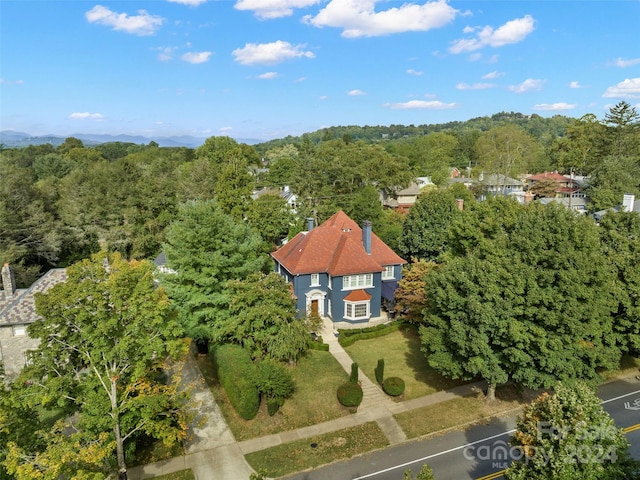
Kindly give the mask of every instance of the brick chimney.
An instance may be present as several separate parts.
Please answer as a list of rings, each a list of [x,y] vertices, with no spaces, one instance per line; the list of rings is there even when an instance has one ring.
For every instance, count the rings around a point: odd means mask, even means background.
[[[1,270],[2,282],[5,293],[5,298],[13,298],[16,290],[16,286],[14,274],[12,267],[7,263],[5,263]]]
[[[369,220],[364,220],[362,227],[362,240],[364,248],[367,254],[371,254],[371,248],[372,228],[372,224]]]

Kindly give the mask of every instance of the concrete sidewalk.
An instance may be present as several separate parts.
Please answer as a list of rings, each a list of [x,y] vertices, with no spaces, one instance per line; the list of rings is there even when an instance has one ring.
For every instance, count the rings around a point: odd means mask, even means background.
[[[359,369],[359,377],[363,390],[363,400],[356,413],[318,424],[239,442],[235,441],[193,359],[185,368],[195,387],[193,393],[201,403],[204,411],[212,412],[205,417],[201,417],[198,424],[190,429],[192,436],[185,446],[186,455],[147,465],[128,469],[130,480],[140,480],[191,468],[198,480],[248,480],[253,471],[246,461],[243,455],[294,441],[340,430],[373,421],[377,423],[386,436],[391,446],[408,440],[393,415],[456,398],[474,394],[486,388],[484,382],[465,385],[404,402],[394,402]],[[325,325],[321,334],[324,342],[329,345],[329,351],[336,359],[347,373],[351,372],[352,360],[339,343],[330,321],[325,319]]]

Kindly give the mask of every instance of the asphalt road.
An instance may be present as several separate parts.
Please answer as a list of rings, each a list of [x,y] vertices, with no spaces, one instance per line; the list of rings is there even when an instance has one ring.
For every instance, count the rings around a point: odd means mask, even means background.
[[[484,424],[480,424],[463,431],[457,431],[426,439],[407,443],[307,472],[302,473],[286,478],[292,480],[402,480],[405,469],[411,469],[415,476],[424,462],[429,464],[438,480],[490,479],[501,478],[500,472],[508,465],[508,440],[515,427],[516,415],[492,420]],[[620,428],[637,427],[626,434],[631,444],[630,452],[633,457],[640,459],[640,381],[632,378],[613,382],[599,387],[598,394],[603,401],[603,405]]]

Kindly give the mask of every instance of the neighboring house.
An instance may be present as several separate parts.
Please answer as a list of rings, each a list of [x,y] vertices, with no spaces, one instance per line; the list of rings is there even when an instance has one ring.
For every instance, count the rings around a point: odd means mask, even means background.
[[[406,188],[390,193],[384,191],[382,192],[381,200],[384,207],[390,208],[401,213],[407,213],[412,206],[416,203],[418,197],[426,186],[433,186],[430,177],[419,177]]]
[[[625,194],[623,197],[623,203],[620,205],[593,213],[593,217],[594,217],[596,221],[600,221],[603,216],[607,213],[612,212],[638,212],[640,215],[640,200],[635,200],[635,195],[629,194]]]
[[[152,261],[158,273],[165,274],[177,274],[176,271],[167,266],[167,259],[165,254],[166,253],[162,252]]]
[[[501,174],[493,174],[485,175],[481,173],[476,184],[480,190],[479,197],[480,200],[485,200],[487,196],[506,195],[511,195],[519,198],[524,195],[524,184],[520,181]]]
[[[579,177],[562,175],[557,172],[545,172],[527,177],[528,190],[535,193],[537,198],[544,204],[552,203],[559,203],[570,209],[575,210],[582,213],[586,213],[589,201],[583,190],[585,183],[584,177]]]
[[[286,200],[287,204],[291,210],[295,213],[298,205],[298,199],[297,195],[290,190],[289,186],[285,186],[279,189],[265,187],[252,193],[251,198],[254,200],[256,200],[264,195],[268,194],[273,195],[278,195],[282,198]]]
[[[66,269],[52,269],[27,289],[17,289],[13,272],[11,265],[5,264],[1,271],[3,289],[0,293],[0,359],[3,364],[6,377],[10,378],[16,376],[29,361],[29,352],[36,349],[39,344],[39,340],[30,338],[27,333],[27,327],[40,318],[35,311],[35,302],[34,295],[38,292],[45,292],[54,285],[66,281]]]
[[[309,220],[308,231],[299,233],[285,245],[271,254],[275,262],[275,270],[293,285],[293,293],[297,301],[297,308],[300,315],[315,314],[329,318],[336,322],[365,322],[382,316],[382,308],[386,305],[389,309],[393,304],[395,290],[401,277],[401,268],[406,262],[374,234],[370,222],[365,222],[361,228],[343,212],[339,211],[318,227],[313,228],[313,219]]]

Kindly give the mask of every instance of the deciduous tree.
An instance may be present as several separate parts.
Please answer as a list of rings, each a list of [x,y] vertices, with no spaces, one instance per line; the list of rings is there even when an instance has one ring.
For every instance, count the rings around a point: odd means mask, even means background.
[[[522,416],[518,418],[516,431],[510,442],[516,457],[504,474],[507,480],[572,480],[578,478],[586,480],[622,480],[636,478],[640,475],[640,464],[628,455],[629,443],[622,429],[616,427],[614,421],[603,408],[600,400],[591,388],[581,383],[573,385],[558,384],[553,394],[545,393],[525,408]]]
[[[19,381],[32,381],[31,389],[44,407],[62,406],[69,410],[77,409],[79,417],[78,424],[85,434],[82,438],[104,439],[101,434],[106,432],[114,443],[116,462],[120,478],[126,479],[125,443],[143,433],[170,445],[181,440],[186,433],[181,413],[181,400],[175,386],[159,382],[157,376],[169,358],[174,358],[182,352],[184,343],[178,338],[183,332],[174,314],[174,308],[163,290],[155,287],[152,265],[148,262],[124,261],[117,254],[110,257],[96,255],[91,261],[86,260],[67,268],[67,282],[55,285],[47,293],[36,296],[36,311],[43,318],[29,327],[29,335],[40,340],[40,347],[32,356],[33,364],[22,372]],[[73,448],[72,444],[54,442],[47,451],[55,459],[60,449]]]

